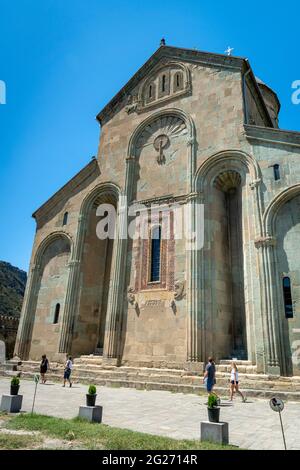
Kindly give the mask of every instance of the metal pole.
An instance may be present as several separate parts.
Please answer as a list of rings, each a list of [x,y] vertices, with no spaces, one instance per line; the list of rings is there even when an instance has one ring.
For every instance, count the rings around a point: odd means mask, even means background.
[[[31,414],[32,413],[33,413],[35,401],[36,394],[37,388],[38,383],[36,381],[35,384],[35,389],[33,401]]]
[[[281,412],[279,410],[279,415],[280,419],[281,427],[283,438],[285,451],[286,449],[287,451],[285,438],[284,432],[282,420],[281,416]]]

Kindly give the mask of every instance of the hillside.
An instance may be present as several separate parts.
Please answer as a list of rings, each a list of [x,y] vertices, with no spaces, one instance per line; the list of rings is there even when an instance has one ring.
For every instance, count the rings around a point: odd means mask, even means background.
[[[22,304],[25,288],[27,277],[26,272],[19,269],[4,261],[0,261],[0,315],[19,315],[21,311]]]

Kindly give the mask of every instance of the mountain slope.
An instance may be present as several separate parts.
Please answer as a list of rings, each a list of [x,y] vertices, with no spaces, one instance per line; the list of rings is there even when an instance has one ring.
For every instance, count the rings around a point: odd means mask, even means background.
[[[22,304],[25,288],[27,277],[26,272],[19,269],[4,261],[0,261],[0,315],[20,315]]]

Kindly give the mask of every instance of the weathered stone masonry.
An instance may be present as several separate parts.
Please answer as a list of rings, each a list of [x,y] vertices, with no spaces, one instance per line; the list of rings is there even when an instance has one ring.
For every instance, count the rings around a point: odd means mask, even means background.
[[[247,59],[171,47],[162,45],[97,116],[102,128],[97,158],[93,160],[40,208],[34,214],[37,227],[15,353],[23,359],[39,359],[44,352],[53,360],[63,361],[66,353],[76,356],[98,352],[107,363],[197,369],[211,353],[218,359],[233,357],[251,360],[259,372],[287,375],[300,375],[296,346],[300,338],[300,253],[298,249],[300,228],[300,133],[278,130],[279,101],[275,93],[254,75]],[[166,208],[173,204],[188,209],[192,230],[200,225],[198,205],[204,205],[204,245],[195,250],[188,250],[184,239],[175,238],[173,218],[170,238],[161,242],[159,277],[154,283],[151,279],[151,225],[145,208],[157,203]],[[113,205],[118,213],[116,234],[123,235],[132,220],[138,221],[127,214],[127,207],[133,203],[143,205],[140,217],[150,236],[146,240],[117,237],[113,240],[100,240],[95,233],[98,221],[97,208],[101,203]]]

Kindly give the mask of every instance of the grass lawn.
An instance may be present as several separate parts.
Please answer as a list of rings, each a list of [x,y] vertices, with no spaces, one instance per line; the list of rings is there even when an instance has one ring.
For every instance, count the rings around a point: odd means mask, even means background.
[[[59,439],[63,442],[68,441],[73,441],[77,448],[86,449],[129,450],[224,450],[238,449],[233,446],[222,446],[207,442],[202,442],[195,440],[179,440],[112,427],[102,424],[93,424],[78,418],[70,420],[29,413],[19,415],[5,420],[2,426],[3,429],[30,431],[38,431],[43,439],[51,438]],[[36,436],[21,436],[5,434],[0,433],[0,448],[34,448],[37,439]],[[22,445],[22,438],[25,439]]]

